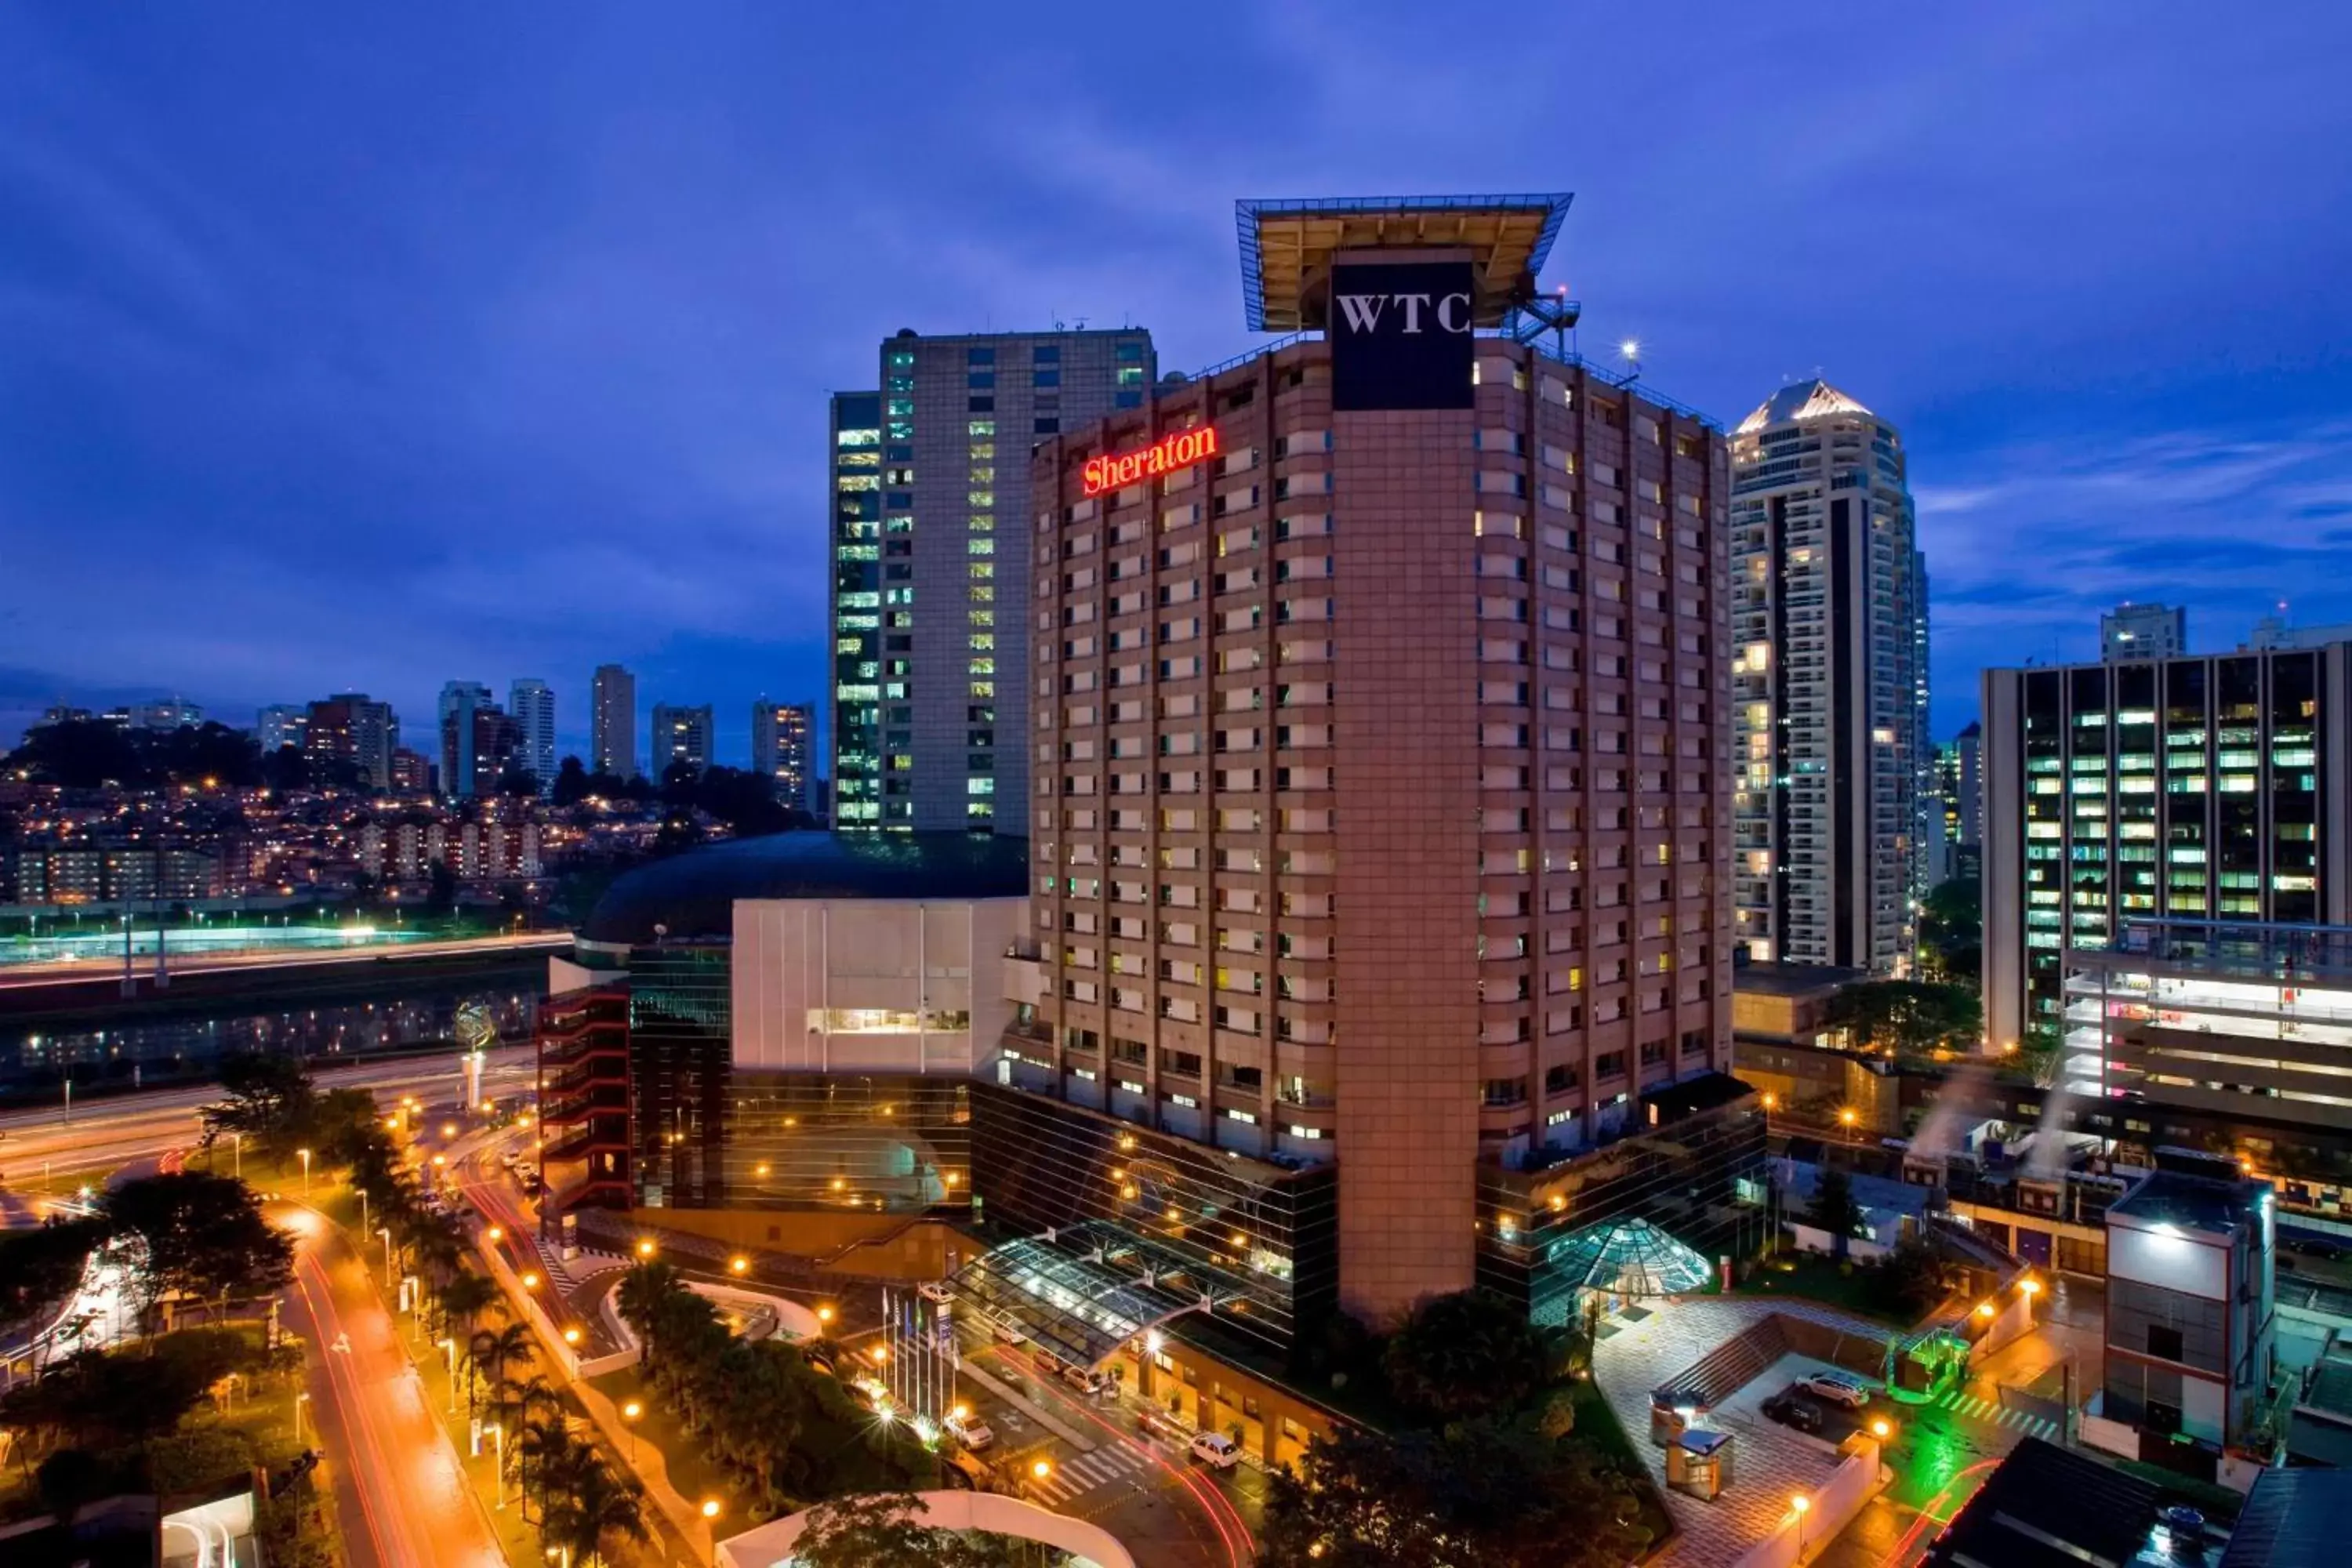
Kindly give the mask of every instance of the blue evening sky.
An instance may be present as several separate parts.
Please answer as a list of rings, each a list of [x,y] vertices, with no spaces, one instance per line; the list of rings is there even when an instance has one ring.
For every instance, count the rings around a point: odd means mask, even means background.
[[[1933,583],[1937,734],[1972,716],[1981,666],[2091,653],[2098,609],[2124,597],[2186,602],[2196,645],[2228,646],[2282,599],[2298,622],[2352,621],[2352,6],[2331,3],[1738,6],[1312,5],[115,5],[47,0],[0,8],[0,741],[45,704],[182,693],[247,724],[254,706],[357,687],[393,700],[421,742],[442,680],[542,675],[557,685],[566,748],[582,745],[588,672],[607,658],[638,670],[641,700],[717,702],[722,761],[741,761],[752,696],[817,697],[824,677],[824,393],[868,384],[887,332],[1141,322],[1177,369],[1244,351],[1232,212],[1234,197],[1570,189],[1578,197],[1545,278],[1585,301],[1588,352],[1638,334],[1653,384],[1733,423],[1787,378],[1820,372],[1904,430]]]

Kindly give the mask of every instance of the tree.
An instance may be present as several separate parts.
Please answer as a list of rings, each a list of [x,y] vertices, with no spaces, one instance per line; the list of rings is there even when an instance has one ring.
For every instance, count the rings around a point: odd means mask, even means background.
[[[487,1278],[468,1272],[458,1275],[439,1291],[440,1308],[451,1325],[456,1327],[466,1342],[470,1344],[478,1316],[497,1301],[500,1293],[496,1284]]]
[[[0,1338],[43,1330],[71,1297],[86,1273],[89,1257],[103,1238],[101,1228],[87,1220],[53,1220],[38,1226],[0,1233]]]
[[[1914,1235],[1901,1238],[1883,1264],[1883,1283],[1889,1296],[1906,1310],[1915,1315],[1923,1314],[1942,1301],[1955,1284],[1958,1269],[1930,1245]]]
[[[468,1360],[474,1374],[468,1376],[469,1406],[474,1392],[473,1375],[477,1375],[494,1392],[507,1380],[509,1367],[529,1365],[535,1358],[538,1351],[527,1324],[513,1321],[498,1330],[485,1329],[476,1331],[468,1342]]]
[[[203,1146],[209,1149],[225,1134],[238,1134],[268,1148],[280,1163],[313,1131],[317,1101],[315,1084],[299,1058],[270,1052],[238,1052],[223,1058],[216,1073],[226,1098],[204,1109]]]
[[[605,1542],[614,1535],[641,1544],[650,1540],[643,1511],[643,1489],[635,1479],[619,1478],[600,1453],[583,1447],[572,1458],[563,1474],[560,1490],[547,1494],[541,1538],[548,1544],[567,1549],[574,1564],[593,1565],[600,1562]]]
[[[1355,1427],[1310,1444],[1298,1476],[1278,1470],[1270,1477],[1261,1563],[1270,1568],[1314,1562],[1318,1568],[1511,1568],[1537,1563],[1566,1568],[1612,1568],[1637,1557],[1648,1540],[1631,1486],[1583,1442],[1559,1441],[1489,1421],[1466,1421],[1436,1432],[1411,1432],[1393,1436]]]
[[[901,1564],[920,1563],[936,1568],[1010,1568],[1016,1561],[1010,1542],[1003,1536],[929,1526],[919,1521],[929,1510],[924,1500],[909,1493],[876,1493],[834,1499],[813,1510],[804,1530],[793,1546],[794,1561],[807,1568],[898,1568]]]
[[[1842,1169],[1824,1165],[1807,1210],[1805,1222],[1830,1234],[1837,1258],[1846,1257],[1848,1239],[1863,1236],[1865,1218],[1854,1199],[1850,1176]]]
[[[567,755],[562,759],[551,793],[551,803],[561,809],[576,806],[591,795],[590,778],[580,758],[575,755]]]
[[[496,783],[495,793],[500,795],[514,798],[535,798],[541,794],[541,782],[535,773],[525,767],[510,765],[501,772]]]
[[[135,1237],[144,1250],[144,1262],[136,1274],[143,1318],[166,1296],[176,1293],[225,1302],[233,1289],[253,1297],[274,1294],[292,1279],[292,1237],[266,1222],[257,1197],[240,1181],[197,1171],[161,1174],[120,1184],[99,1200],[99,1216],[109,1236]]]
[[[1825,1022],[1845,1031],[1849,1041],[1858,1048],[1884,1050],[1903,1054],[1921,1054],[1938,1047],[1974,1050],[1982,1030],[1981,1005],[1977,993],[1969,987],[1905,981],[1873,981],[1846,985],[1830,1003]]]
[[[1409,1404],[1431,1415],[1444,1418],[1478,1415],[1516,1405],[1548,1380],[1550,1356],[1543,1337],[1521,1311],[1495,1295],[1475,1289],[1424,1300],[1389,1342],[1382,1362],[1392,1389]]]
[[[655,1354],[656,1334],[676,1297],[686,1294],[681,1273],[673,1266],[658,1260],[635,1264],[623,1277],[616,1289],[615,1306],[623,1319],[638,1336],[641,1347],[640,1362],[650,1362]]]
[[[1956,878],[1938,884],[1922,900],[1919,921],[1919,941],[1922,952],[1935,977],[1947,983],[1973,985],[1978,981],[1981,944],[1981,882],[1978,878]]]

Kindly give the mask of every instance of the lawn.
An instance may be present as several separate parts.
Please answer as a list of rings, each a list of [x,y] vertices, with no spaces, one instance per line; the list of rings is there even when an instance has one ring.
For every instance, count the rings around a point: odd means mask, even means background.
[[[1628,1479],[1640,1503],[1641,1523],[1650,1531],[1653,1553],[1674,1533],[1675,1525],[1643,1463],[1595,1383],[1589,1376],[1571,1384],[1575,1415],[1575,1435],[1612,1459]]]
[[[1842,1267],[1828,1257],[1815,1254],[1786,1254],[1767,1262],[1750,1279],[1738,1288],[1737,1294],[1754,1296],[1772,1295],[1800,1299],[1831,1306],[1897,1327],[1909,1328],[1917,1318],[1887,1290],[1879,1269],[1858,1264]]]
[[[589,1384],[613,1400],[615,1408],[625,1408],[631,1399],[641,1403],[644,1414],[634,1425],[638,1441],[661,1451],[670,1483],[679,1494],[692,1503],[712,1496],[721,1499],[728,1519],[743,1520],[743,1506],[724,1471],[709,1460],[700,1439],[688,1432],[647,1387],[634,1364],[589,1379]],[[622,1458],[630,1458],[625,1444]]]

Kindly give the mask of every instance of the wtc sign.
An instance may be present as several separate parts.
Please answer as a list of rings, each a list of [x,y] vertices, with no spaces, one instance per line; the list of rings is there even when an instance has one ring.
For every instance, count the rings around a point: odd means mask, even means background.
[[[1344,265],[1332,268],[1328,331],[1331,346],[1334,410],[1468,409],[1474,405],[1473,268],[1467,261]]]

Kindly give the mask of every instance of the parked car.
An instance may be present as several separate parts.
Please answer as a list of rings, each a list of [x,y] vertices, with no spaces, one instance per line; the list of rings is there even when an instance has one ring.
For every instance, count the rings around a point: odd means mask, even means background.
[[[1109,1383],[1103,1373],[1087,1367],[1066,1363],[1061,1370],[1061,1376],[1066,1383],[1092,1398],[1100,1398],[1109,1387]]]
[[[1012,1346],[1018,1346],[1027,1342],[1025,1333],[1015,1324],[1002,1320],[993,1321],[992,1325],[993,1337],[998,1343]]]
[[[918,1287],[918,1293],[924,1299],[937,1304],[948,1304],[953,1300],[952,1287],[945,1280],[930,1280],[922,1282]]]
[[[1139,1415],[1137,1423],[1139,1431],[1146,1435],[1181,1444],[1187,1440],[1188,1431],[1175,1416],[1155,1408],[1148,1408]]]
[[[966,1449],[977,1452],[987,1448],[995,1440],[992,1429],[975,1414],[959,1408],[948,1414],[941,1424]]]
[[[1222,1434],[1205,1431],[1195,1434],[1189,1444],[1188,1451],[1192,1458],[1220,1469],[1231,1469],[1239,1462],[1240,1453],[1238,1446],[1229,1437]]]
[[[1781,1396],[1775,1396],[1765,1401],[1761,1407],[1763,1414],[1769,1419],[1796,1430],[1811,1434],[1819,1433],[1823,1426],[1823,1417],[1816,1407],[1803,1401]]]
[[[1815,1396],[1848,1408],[1858,1409],[1868,1404],[1871,1394],[1870,1387],[1856,1376],[1833,1370],[1813,1372],[1800,1380],[1800,1386]]]

